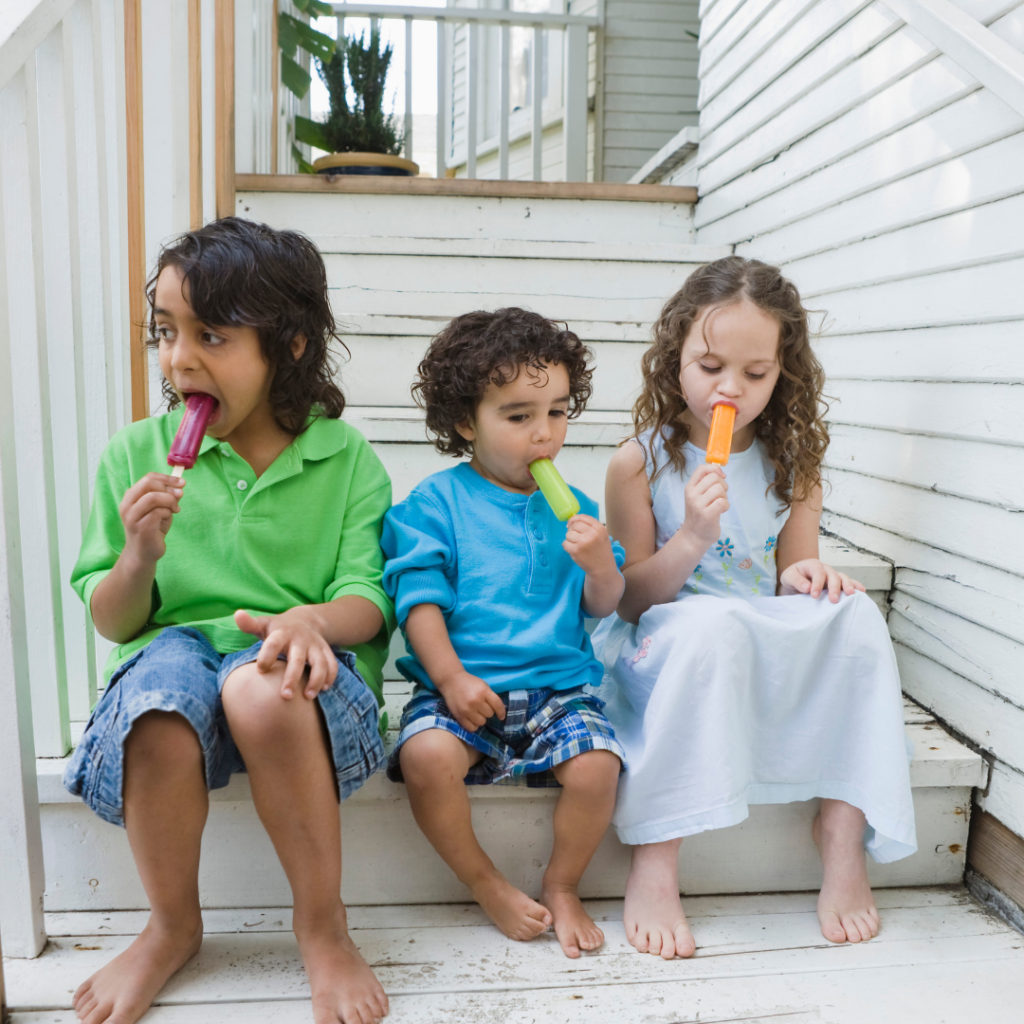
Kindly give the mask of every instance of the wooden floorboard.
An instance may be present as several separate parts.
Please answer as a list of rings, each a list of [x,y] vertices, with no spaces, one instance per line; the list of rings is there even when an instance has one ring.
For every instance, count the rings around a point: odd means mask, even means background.
[[[392,998],[392,1023],[520,1021],[544,1024],[611,1021],[641,1024],[730,1021],[850,1022],[879,1021],[900,1024],[984,1019],[986,1024],[1019,1023],[1020,978],[1024,975],[1024,938],[976,905],[960,887],[879,891],[883,930],[870,944],[834,946],[820,937],[811,893],[695,898],[687,902],[699,951],[693,959],[669,962],[636,953],[624,939],[620,901],[593,901],[590,907],[607,933],[603,949],[573,962],[564,957],[550,933],[530,943],[512,943],[483,921],[478,908],[465,905],[360,908],[353,913],[354,937]],[[311,1020],[306,981],[285,910],[208,912],[208,934],[202,951],[165,988],[145,1024],[197,1024],[256,1020],[287,1024]],[[110,932],[55,937],[39,960],[5,962],[14,1024],[71,1024],[70,996],[81,980],[126,947],[142,922],[142,914],[50,914],[50,929],[105,926]]]

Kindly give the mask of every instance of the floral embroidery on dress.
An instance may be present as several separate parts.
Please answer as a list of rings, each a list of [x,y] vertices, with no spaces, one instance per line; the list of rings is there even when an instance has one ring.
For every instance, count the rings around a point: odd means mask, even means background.
[[[748,556],[738,563],[738,569],[750,571],[754,579],[754,584],[751,588],[752,592],[756,594],[760,594],[759,585],[762,575],[754,566],[753,559]]]
[[[632,660],[633,665],[637,664],[640,660],[647,657],[649,649],[653,641],[653,637],[649,635],[644,637],[639,648],[636,652]]]
[[[719,540],[716,544],[716,552],[720,557],[732,556],[734,548],[730,538],[726,538],[723,540]]]
[[[729,537],[719,540],[716,544],[716,551],[720,558],[725,583],[727,588],[731,588],[732,584],[731,568],[733,561],[734,546]]]
[[[777,535],[771,535],[766,540],[764,544],[764,562],[766,566],[770,558],[773,559],[776,557],[777,542]]]
[[[693,587],[694,593],[699,593],[699,589],[698,585],[704,576],[702,564],[699,563],[695,568],[693,574],[694,582]]]

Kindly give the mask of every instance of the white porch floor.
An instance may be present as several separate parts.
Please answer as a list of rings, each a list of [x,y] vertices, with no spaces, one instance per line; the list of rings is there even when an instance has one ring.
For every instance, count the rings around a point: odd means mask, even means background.
[[[552,933],[524,945],[504,939],[472,904],[352,908],[354,936],[391,998],[390,1024],[501,1024],[512,1021],[528,1024],[679,1024],[721,1022],[824,1024],[983,1022],[987,1024],[1020,1024],[1024,989],[1024,937],[976,905],[961,887],[878,890],[884,930],[873,942],[835,947],[821,939],[811,893],[693,898],[686,902],[699,948],[693,960],[667,962],[634,952],[623,937],[621,901],[590,901],[591,913],[602,922],[607,940],[603,949],[574,962],[562,956]],[[168,985],[144,1024],[235,1024],[242,1021],[293,1024],[312,1022],[305,979],[289,925],[290,910],[212,910],[205,913],[207,936],[202,952]],[[73,1024],[69,997],[82,979],[125,947],[146,919],[142,912],[47,914],[51,943],[37,961],[5,961],[13,1024]]]

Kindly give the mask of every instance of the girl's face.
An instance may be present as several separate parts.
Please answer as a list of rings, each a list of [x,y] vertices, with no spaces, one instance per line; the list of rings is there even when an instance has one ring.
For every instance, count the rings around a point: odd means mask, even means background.
[[[217,400],[218,407],[207,429],[207,434],[224,441],[242,440],[267,429],[274,422],[269,395],[275,369],[264,358],[256,330],[251,327],[212,328],[197,319],[188,299],[188,287],[178,267],[168,266],[160,274],[156,283],[153,316],[159,343],[158,353],[161,371],[176,390],[186,396],[194,391],[209,394]]]
[[[682,346],[681,355],[680,384],[687,407],[681,416],[690,428],[690,440],[697,447],[706,448],[714,405],[723,402],[731,404],[737,408],[732,449],[741,452],[755,440],[753,423],[768,404],[781,370],[778,360],[779,328],[778,322],[744,297],[739,301],[723,307],[706,307],[691,327]]]
[[[564,365],[547,365],[543,373],[521,365],[516,379],[500,387],[489,384],[473,415],[455,427],[462,436],[473,443],[472,467],[484,478],[508,491],[528,494],[538,489],[528,467],[532,461],[542,458],[555,459],[565,440],[570,396],[568,371]]]

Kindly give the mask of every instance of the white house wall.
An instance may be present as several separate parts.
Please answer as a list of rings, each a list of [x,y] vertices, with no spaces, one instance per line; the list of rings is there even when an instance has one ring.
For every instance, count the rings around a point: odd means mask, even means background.
[[[987,753],[994,765],[979,804],[1024,836],[1024,589],[1024,248],[1024,119],[879,1],[835,0],[705,0],[702,12],[698,243],[735,244],[738,253],[779,263],[798,285],[809,308],[827,312],[827,329],[817,348],[828,372],[831,486],[824,519],[827,529],[896,563],[891,623],[905,690]],[[1017,49],[1024,48],[1024,6],[1020,0],[954,0],[959,7]]]

